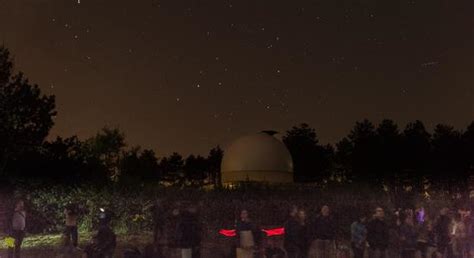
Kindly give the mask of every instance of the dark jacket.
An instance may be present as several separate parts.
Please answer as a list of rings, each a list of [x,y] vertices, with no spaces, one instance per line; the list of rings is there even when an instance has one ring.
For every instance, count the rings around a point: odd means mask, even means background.
[[[415,250],[417,246],[418,233],[417,233],[416,229],[413,225],[409,225],[405,223],[400,226],[400,232],[401,246],[403,250]]]
[[[87,246],[85,251],[89,258],[93,258],[112,257],[113,254],[116,247],[116,236],[110,227],[106,226],[101,226],[96,234],[93,238],[93,242],[91,245]]]
[[[372,249],[385,249],[388,247],[389,239],[389,228],[387,224],[382,220],[378,219],[373,219],[368,223],[367,228],[367,241]]]
[[[201,227],[198,218],[196,214],[192,214],[188,212],[181,213],[181,215],[176,227],[176,236],[177,246],[180,248],[189,248],[198,247],[201,242]]]
[[[252,231],[253,238],[256,246],[260,245],[261,240],[262,236],[262,232],[260,230],[254,223],[241,221],[240,220],[236,222],[236,244],[238,248],[240,245],[240,231]]]
[[[435,230],[439,246],[447,245],[450,241],[450,234],[449,229],[450,231],[451,220],[448,216],[444,215],[440,216],[436,225]]]
[[[308,243],[308,236],[307,227],[306,225],[302,225],[296,220],[292,218],[290,218],[286,223],[284,227],[285,232],[284,239],[284,247],[287,249],[296,248],[302,250],[306,250]]]
[[[336,236],[336,226],[334,221],[332,217],[330,216],[318,216],[314,221],[312,227],[312,233],[313,239],[330,240],[335,240]]]

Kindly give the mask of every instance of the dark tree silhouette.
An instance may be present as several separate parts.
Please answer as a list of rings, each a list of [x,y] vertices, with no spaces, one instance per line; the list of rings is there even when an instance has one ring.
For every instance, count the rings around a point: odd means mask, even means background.
[[[462,137],[464,152],[464,156],[466,164],[465,166],[469,172],[470,176],[474,174],[474,120],[467,128],[465,132],[463,133]]]
[[[398,185],[398,176],[401,169],[401,160],[400,156],[401,152],[401,135],[399,131],[398,127],[393,120],[385,119],[378,125],[376,130],[377,138],[377,145],[378,151],[374,152],[378,155],[374,157],[377,169],[380,173],[380,176],[385,185],[395,187]]]
[[[140,151],[140,147],[137,147],[123,153],[123,156],[120,160],[120,175],[119,182],[122,184],[134,184],[132,185],[141,184],[145,184],[157,182],[160,178],[160,173],[158,165],[158,161],[155,154],[152,150],[146,150]]]
[[[204,183],[204,179],[207,177],[208,173],[208,167],[207,160],[203,157],[199,155],[197,156],[191,155],[185,160],[185,164],[183,169],[184,171],[184,175],[187,181],[191,182],[192,185],[201,185]]]
[[[82,151],[85,159],[88,165],[96,168],[99,173],[105,173],[113,181],[118,180],[119,172],[120,157],[126,144],[125,143],[125,136],[119,129],[105,127],[93,137],[86,140],[83,145]]]
[[[11,160],[17,160],[22,153],[40,147],[54,123],[52,118],[56,115],[55,106],[55,97],[43,95],[37,85],[31,85],[21,72],[13,76],[13,64],[10,58],[9,50],[2,46],[0,48],[0,175],[4,175],[8,164]]]
[[[438,183],[438,187],[446,189],[450,189],[454,187],[459,187],[466,188],[461,184],[468,183],[466,179],[468,175],[467,173],[466,162],[463,161],[463,153],[461,133],[455,130],[454,127],[446,125],[439,124],[435,127],[432,141],[431,174],[431,180]]]
[[[361,182],[365,182],[373,184],[380,183],[381,179],[380,173],[377,169],[375,159],[377,156],[377,146],[378,140],[374,125],[366,119],[356,123],[354,127],[351,131],[348,137],[353,145],[352,160],[352,180]]]
[[[335,172],[335,176],[345,181],[348,180],[353,181],[352,175],[353,176],[352,170],[354,145],[352,143],[347,137],[345,137],[336,144],[336,150],[334,163]]]
[[[286,135],[283,137],[283,141],[290,152],[293,159],[294,167],[294,180],[297,182],[309,182],[320,181],[329,177],[330,173],[331,159],[333,155],[333,149],[329,146],[323,146],[319,145],[315,129],[311,128],[308,124],[303,123],[298,127],[294,126],[291,130],[287,131]]]
[[[400,180],[403,184],[410,184],[417,188],[417,190],[421,190],[425,178],[429,171],[430,156],[431,150],[431,135],[426,130],[424,125],[421,121],[417,120],[407,124],[402,135],[402,166],[403,170],[401,171],[399,176]]]
[[[212,149],[211,149],[209,153],[207,158],[208,168],[209,175],[208,176],[210,183],[211,183],[215,186],[221,186],[221,169],[220,169],[224,152],[223,151],[220,147],[221,146],[218,146]]]
[[[174,152],[168,157],[166,157],[162,158],[160,164],[159,163],[160,170],[164,180],[171,183],[174,183],[181,179],[184,175],[183,170],[184,165],[184,161],[182,157],[179,153]]]

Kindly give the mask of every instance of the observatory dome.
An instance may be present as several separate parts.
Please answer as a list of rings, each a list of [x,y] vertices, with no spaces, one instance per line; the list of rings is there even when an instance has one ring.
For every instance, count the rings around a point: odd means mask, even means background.
[[[238,139],[233,142],[224,150],[224,154],[221,166],[222,182],[225,184],[242,181],[260,181],[274,183],[282,183],[293,182],[293,164],[291,155],[284,144],[270,133],[263,132],[245,136]]]

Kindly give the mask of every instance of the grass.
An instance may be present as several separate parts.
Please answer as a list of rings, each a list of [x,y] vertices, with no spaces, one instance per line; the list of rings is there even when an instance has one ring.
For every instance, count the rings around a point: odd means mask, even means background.
[[[30,258],[39,258],[46,257],[50,258],[57,257],[81,257],[81,252],[77,252],[67,255],[63,246],[63,236],[60,234],[46,234],[44,235],[30,235],[25,238],[22,247],[22,257]],[[117,235],[117,242],[116,257],[121,257],[124,249],[131,246],[135,246],[141,249],[152,241],[152,232],[145,232],[144,234],[136,235],[138,234]],[[93,235],[91,232],[81,232],[79,238],[79,247],[85,247],[90,241]],[[0,257],[6,257],[7,251],[7,247],[5,244],[4,237],[0,237]]]

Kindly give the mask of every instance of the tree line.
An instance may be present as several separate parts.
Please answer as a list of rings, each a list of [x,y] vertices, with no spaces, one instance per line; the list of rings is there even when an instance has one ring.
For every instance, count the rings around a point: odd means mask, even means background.
[[[54,96],[43,94],[38,86],[29,82],[21,72],[14,75],[14,67],[8,49],[0,46],[0,177],[21,180],[34,180],[70,184],[93,183],[97,184],[112,183],[131,185],[158,182],[176,185],[202,185],[207,184],[220,185],[220,165],[223,154],[222,149],[218,146],[210,150],[207,156],[191,155],[184,157],[178,153],[173,153],[169,156],[158,158],[152,150],[137,147],[127,148],[124,134],[115,128],[104,128],[94,136],[82,141],[75,136],[67,138],[46,139],[57,115]],[[420,120],[409,123],[402,129],[392,120],[385,119],[377,125],[368,120],[358,121],[347,136],[335,144],[322,145],[319,141],[315,129],[304,123],[288,130],[283,136],[283,141],[291,153],[294,162],[295,182],[324,184],[337,183],[357,183],[374,185],[394,190],[411,187],[421,191],[428,187],[433,187],[451,190],[468,188],[469,178],[474,170],[474,121],[464,130],[457,130],[449,125],[437,124],[431,134]]]

